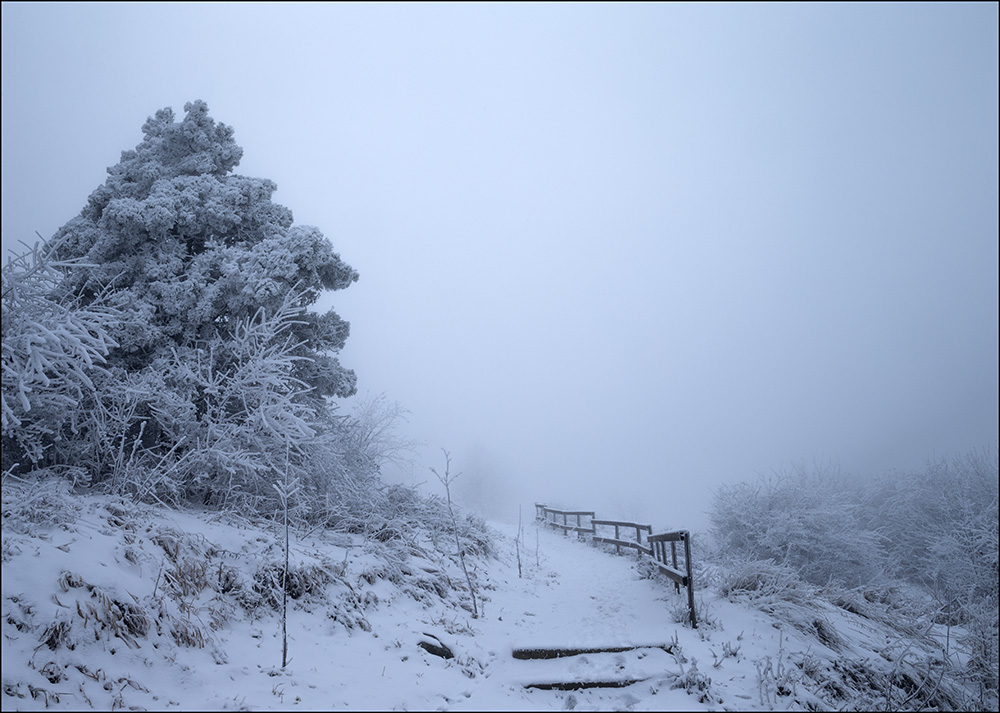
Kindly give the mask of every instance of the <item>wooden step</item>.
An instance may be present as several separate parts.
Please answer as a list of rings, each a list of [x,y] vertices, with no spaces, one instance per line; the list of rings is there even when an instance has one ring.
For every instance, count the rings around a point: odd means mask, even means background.
[[[593,688],[618,688],[625,687],[650,679],[642,678],[637,679],[633,679],[602,681],[580,681],[562,682],[534,683],[524,684],[524,688],[532,688],[544,690],[550,690],[569,691]]]
[[[511,651],[514,659],[538,662],[530,665],[534,668],[548,669],[547,673],[538,670],[536,677],[549,679],[539,681],[533,676],[520,685],[527,689],[566,691],[597,688],[623,688],[650,679],[663,665],[653,662],[651,668],[648,660],[641,663],[634,659],[646,659],[656,649],[664,653],[652,655],[652,659],[673,653],[671,644],[647,644],[637,645],[590,647],[550,647],[516,648]],[[562,672],[551,669],[555,659],[565,659],[577,656],[584,657],[589,656],[594,657],[582,667],[572,665]],[[637,652],[635,656],[617,657],[617,665],[609,668],[605,655],[624,654],[628,652]],[[568,680],[552,680],[560,677],[561,672]],[[630,678],[619,678],[630,673]],[[626,659],[633,659],[629,664]]]
[[[633,645],[610,647],[573,648],[529,648],[513,649],[512,654],[513,658],[521,660],[538,660],[559,658],[587,654],[610,653],[618,653],[640,649],[653,648],[661,649],[669,653],[673,653],[670,644],[654,644],[650,645]]]

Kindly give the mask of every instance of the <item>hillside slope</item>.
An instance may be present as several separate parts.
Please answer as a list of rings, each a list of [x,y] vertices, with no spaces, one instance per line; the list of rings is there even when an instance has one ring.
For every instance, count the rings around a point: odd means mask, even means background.
[[[386,543],[319,531],[294,535],[287,632],[290,663],[281,670],[281,533],[266,525],[208,513],[179,512],[92,496],[74,496],[54,484],[4,495],[2,648],[3,710],[81,709],[190,710],[208,709],[523,710],[765,710],[897,708],[934,686],[945,692],[933,664],[951,655],[947,641],[924,637],[918,645],[884,624],[820,602],[790,605],[769,614],[703,589],[698,596],[702,625],[696,631],[684,625],[685,602],[668,583],[648,574],[633,560],[531,525],[524,529],[519,578],[512,527],[496,523],[494,554],[470,557],[482,615],[476,619],[450,542],[417,532]],[[643,648],[536,661],[513,659],[513,649],[536,647],[609,648],[628,646]],[[529,684],[639,680],[623,687],[568,691],[525,687]],[[437,656],[446,647],[454,657]]]

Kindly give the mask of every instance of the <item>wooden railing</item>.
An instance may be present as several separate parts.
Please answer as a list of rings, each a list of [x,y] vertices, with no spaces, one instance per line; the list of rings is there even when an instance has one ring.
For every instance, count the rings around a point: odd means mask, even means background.
[[[593,528],[591,524],[595,514],[591,511],[567,511],[548,508],[543,505],[536,504],[536,520],[543,520],[549,525],[563,530],[564,534],[573,531],[580,533],[593,533]],[[591,518],[587,525],[583,527],[582,517]],[[568,519],[571,517],[575,518],[575,524],[569,524]],[[561,516],[561,523],[558,521]]]
[[[594,511],[559,510],[536,503],[536,521],[562,530],[565,536],[574,531],[579,536],[590,536],[592,541],[615,546],[616,552],[620,553],[622,547],[634,549],[642,556],[652,557],[660,572],[672,580],[678,593],[683,585],[687,590],[690,622],[693,628],[697,627],[691,559],[691,536],[689,531],[682,530],[653,534],[651,526],[632,522],[596,519]],[[678,543],[683,544],[683,564],[678,564]],[[623,539],[623,531],[635,531],[634,539]],[[605,529],[614,527],[614,537]]]
[[[621,552],[621,547],[632,548],[643,554],[652,555],[653,551],[651,547],[642,545],[642,533],[646,532],[647,538],[652,532],[651,526],[622,521],[596,520],[592,519],[593,531],[592,539],[596,542],[615,545],[617,554]],[[621,539],[621,529],[635,529],[635,541]],[[598,534],[597,527],[614,527],[614,537],[605,537]]]
[[[691,547],[691,539],[689,531],[681,530],[650,535],[648,541],[652,546],[654,559],[660,571],[673,581],[675,585],[675,591],[679,592],[681,585],[687,588],[689,610],[692,627],[696,628],[694,593],[692,582]],[[684,547],[684,571],[678,569],[677,545],[680,541]],[[670,560],[667,559],[667,542],[670,546]]]

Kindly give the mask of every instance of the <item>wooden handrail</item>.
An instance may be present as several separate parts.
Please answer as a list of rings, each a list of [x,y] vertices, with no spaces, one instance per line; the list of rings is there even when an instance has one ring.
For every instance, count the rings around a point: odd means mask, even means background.
[[[648,546],[644,546],[642,542],[642,532],[651,533],[653,528],[649,525],[624,521],[604,520],[598,520],[592,519],[593,533],[592,537],[593,541],[616,546],[616,553],[621,553],[621,547],[630,548],[647,555],[652,555],[652,549]],[[614,538],[597,535],[597,526],[614,527]],[[621,528],[634,529],[635,533],[635,541],[621,539]]]
[[[580,535],[593,532],[593,525],[584,526],[581,520],[582,517],[590,517],[592,520],[595,515],[594,511],[570,510],[561,510],[547,507],[543,504],[536,503],[536,520],[543,520],[551,526],[562,529],[566,536],[572,530]],[[550,515],[562,517],[562,523],[557,522],[554,518],[550,520],[548,516]],[[575,517],[575,524],[570,524],[568,518]]]
[[[561,510],[545,507],[545,511],[551,513],[560,515],[575,516],[577,515],[582,516],[588,515],[592,517],[595,513],[591,511]]]
[[[634,522],[606,520],[597,520],[595,519],[591,521],[596,525],[602,525],[628,527],[645,530],[652,533],[651,525],[632,523]]]
[[[682,542],[689,536],[687,531],[673,531],[671,532],[659,533],[654,535],[650,535],[648,539],[651,542]]]

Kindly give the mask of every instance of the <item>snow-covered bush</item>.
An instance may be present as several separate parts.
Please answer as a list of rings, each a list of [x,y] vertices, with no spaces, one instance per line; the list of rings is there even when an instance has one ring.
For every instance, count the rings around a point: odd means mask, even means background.
[[[864,493],[864,525],[879,532],[884,538],[884,545],[894,575],[926,587],[948,612],[959,611],[964,602],[984,598],[997,591],[998,555],[998,470],[996,453],[972,453],[950,460],[931,463],[922,471],[907,473],[890,473],[874,481]]]
[[[864,493],[863,511],[866,526],[877,530],[883,539],[893,575],[919,586],[933,597],[937,621],[964,626],[963,640],[970,654],[969,670],[987,689],[996,692],[997,686],[1000,585],[998,581],[998,452],[994,449],[931,463],[921,472],[890,473],[873,481]]]
[[[341,432],[344,441],[364,469],[379,472],[383,466],[390,463],[400,466],[412,465],[412,458],[420,443],[401,435],[399,429],[406,422],[408,411],[399,402],[391,401],[382,393],[374,396],[370,395],[356,399],[350,415],[344,419],[344,427]]]
[[[296,363],[304,358],[293,354],[297,345],[289,334],[302,310],[294,305],[294,294],[274,313],[259,312],[251,317],[237,320],[230,339],[215,338],[207,342],[174,349],[148,369],[132,373],[116,365],[94,377],[94,391],[85,409],[74,416],[78,437],[71,441],[73,448],[64,447],[64,456],[88,472],[91,482],[134,499],[176,503],[184,501],[210,506],[259,512],[272,512],[276,496],[271,485],[288,456],[292,469],[300,469],[304,450],[314,437],[312,404],[301,397],[309,388],[291,375]]]
[[[677,661],[682,673],[675,676],[669,685],[670,689],[683,689],[690,695],[695,696],[700,703],[712,705],[720,703],[721,700],[712,688],[712,678],[699,671],[696,659],[691,659],[686,671],[682,662],[687,660],[677,655]]]
[[[60,450],[61,442],[71,437],[81,410],[91,403],[95,388],[93,379],[100,375],[109,350],[117,345],[107,332],[106,323],[113,313],[94,299],[87,308],[82,308],[75,297],[56,294],[56,288],[73,264],[53,257],[60,242],[39,243],[31,250],[11,259],[2,269],[2,408],[3,470],[16,469],[23,473],[32,465],[60,463],[53,449]]]
[[[851,483],[836,473],[819,470],[812,473],[800,469],[795,472],[722,487],[716,491],[710,515],[714,540],[718,549],[726,558],[742,562],[758,560],[791,567],[806,581],[820,586],[836,580],[850,587],[870,582],[881,576],[885,566],[878,534],[860,527],[856,497],[851,497]]]
[[[960,627],[957,640],[963,651],[965,675],[981,687],[981,701],[995,700],[998,686],[998,523],[998,454],[993,450],[929,464],[923,471],[908,473],[891,472],[877,478],[851,479],[824,472],[794,474],[724,487],[716,493],[711,514],[719,567],[714,576],[726,596],[740,596],[771,612],[784,608],[782,615],[796,626],[818,622],[803,609],[811,596],[819,596],[841,608],[890,625],[907,637],[916,637],[932,623]],[[810,592],[806,583],[824,587]]]
[[[298,345],[289,334],[301,311],[293,306],[292,296],[275,312],[267,315],[263,309],[251,317],[238,319],[228,340],[217,337],[206,344],[173,351],[163,370],[173,393],[191,393],[182,410],[168,411],[165,403],[160,422],[172,431],[168,442],[182,443],[178,451],[184,460],[177,469],[186,499],[217,507],[270,512],[278,505],[272,484],[286,466],[299,472],[306,448],[313,442],[315,431],[311,424],[315,411],[303,397],[310,388],[293,375],[297,362],[307,358],[294,355]],[[189,402],[200,405],[196,414],[186,407]]]
[[[816,588],[803,581],[793,568],[767,560],[757,560],[739,564],[731,563],[721,576],[718,585],[721,594],[734,601],[741,600],[790,624],[801,631],[815,637],[831,649],[838,650],[843,644],[843,640],[826,618],[821,608],[815,605],[820,595]]]

